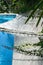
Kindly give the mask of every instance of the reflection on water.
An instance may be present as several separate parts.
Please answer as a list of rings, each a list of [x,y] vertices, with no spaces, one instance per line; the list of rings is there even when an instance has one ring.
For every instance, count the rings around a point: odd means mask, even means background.
[[[3,45],[11,47],[14,45],[14,35],[6,33],[7,32],[0,32],[0,65],[12,65],[12,55],[13,57],[12,53],[13,55],[13,50],[8,49],[1,46]]]

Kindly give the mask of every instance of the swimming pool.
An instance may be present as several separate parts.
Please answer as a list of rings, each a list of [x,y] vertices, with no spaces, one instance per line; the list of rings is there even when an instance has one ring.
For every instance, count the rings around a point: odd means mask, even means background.
[[[4,23],[9,21],[17,17],[15,16],[17,15],[6,15],[2,14],[4,15],[0,15],[0,23]]]
[[[4,32],[0,32],[0,65],[12,65],[12,60],[13,54],[13,50],[6,48],[2,47],[5,46],[12,47],[14,44],[14,36],[15,35]],[[0,23],[4,23],[9,21],[10,20],[11,20],[17,16],[15,15],[0,15]]]

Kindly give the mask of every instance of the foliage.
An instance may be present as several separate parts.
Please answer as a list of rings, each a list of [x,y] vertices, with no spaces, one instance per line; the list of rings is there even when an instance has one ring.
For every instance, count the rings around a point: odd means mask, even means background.
[[[0,12],[12,12],[12,10],[13,12],[12,7],[15,7],[15,4],[16,0],[0,0]]]
[[[28,44],[27,42],[26,44],[20,45],[19,46],[15,46],[16,51],[20,52],[19,52],[27,55],[36,55],[36,56],[41,56],[42,57],[43,56],[43,40],[40,40],[40,42],[39,43],[35,43],[35,44]],[[39,49],[37,49],[39,47]],[[35,48],[37,48],[35,49]],[[34,49],[33,49],[34,48]],[[29,50],[30,49],[30,50]]]
[[[41,32],[42,34],[43,32],[43,28]]]
[[[31,43],[25,43],[15,46],[9,46],[11,47],[3,45],[2,46],[2,47],[12,50],[14,50],[14,48],[17,52],[22,53],[28,55],[32,55],[39,56],[43,57],[43,38],[39,37],[40,42],[36,43],[32,44],[34,43],[29,44]]]
[[[42,16],[43,16],[43,0],[39,0],[39,2],[38,3],[34,5],[34,8],[32,12],[29,16],[25,23],[26,24],[30,18],[34,15],[35,11],[38,9],[42,10],[41,15],[40,13],[39,19],[36,25],[36,27],[37,27],[40,21]],[[36,14],[37,14],[37,13],[36,12]]]

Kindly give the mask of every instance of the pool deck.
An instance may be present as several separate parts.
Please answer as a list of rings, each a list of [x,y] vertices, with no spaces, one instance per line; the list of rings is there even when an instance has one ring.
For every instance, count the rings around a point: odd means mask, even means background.
[[[1,27],[4,28],[18,32],[28,32],[26,33],[32,32],[37,33],[41,31],[42,29],[41,24],[43,20],[42,18],[41,21],[38,27],[36,29],[36,25],[38,18],[34,18],[32,21],[32,17],[27,24],[24,24],[27,18],[26,16],[21,15],[17,14],[16,16],[17,17],[12,20],[8,22],[0,24],[0,29]],[[1,14],[0,13],[0,15],[1,15]],[[6,15],[6,14],[5,13],[5,15]],[[36,21],[36,22],[35,23],[35,21]]]
[[[43,65],[43,58],[36,56],[30,56],[22,54],[15,52],[14,52],[13,56],[13,60],[12,65]]]
[[[15,31],[19,33],[20,32],[24,33],[25,32],[29,33],[32,32],[37,33],[41,31],[42,29],[41,24],[43,20],[42,18],[41,21],[38,27],[36,29],[36,24],[38,19],[37,18],[33,20],[31,18],[27,24],[24,24],[24,23],[26,20],[28,18],[22,15],[18,15],[17,13],[17,17],[14,19],[8,22],[1,24],[0,23],[0,28],[5,28],[5,30],[9,30],[11,33],[11,31]],[[22,54],[19,53],[14,51],[13,56],[13,58],[12,65],[43,65],[43,61],[39,60],[40,61],[35,60],[37,61],[32,61],[33,58],[33,60],[36,59],[42,59],[40,57],[34,56],[29,56]],[[36,21],[36,22],[35,23],[35,21]],[[23,59],[24,59],[24,60],[23,61]]]

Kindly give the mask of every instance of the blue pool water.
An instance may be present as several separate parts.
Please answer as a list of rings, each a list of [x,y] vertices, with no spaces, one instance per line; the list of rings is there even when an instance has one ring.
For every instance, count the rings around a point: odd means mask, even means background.
[[[12,62],[13,50],[3,47],[4,46],[13,47],[14,43],[14,35],[6,33],[7,32],[0,32],[0,65],[12,65]]]
[[[0,15],[0,23],[8,22],[9,21],[15,18],[17,16],[15,15]]]
[[[9,34],[5,32],[0,32],[0,65],[12,65],[12,62],[13,50],[3,47],[4,46],[12,47],[14,44],[14,35],[13,34]],[[0,15],[0,24],[2,23],[9,22],[7,21],[11,20],[17,16],[15,15]]]

